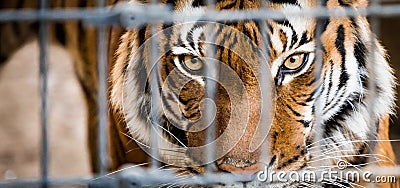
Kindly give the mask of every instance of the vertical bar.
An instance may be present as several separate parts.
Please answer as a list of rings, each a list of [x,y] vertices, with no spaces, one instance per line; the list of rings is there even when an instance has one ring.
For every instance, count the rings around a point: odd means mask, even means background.
[[[315,16],[314,18],[316,23],[315,30],[316,45],[315,58],[314,76],[317,80],[315,88],[319,88],[323,82],[323,80],[320,80],[322,73],[321,67],[323,67],[324,61],[323,56],[324,56],[323,52],[323,48],[321,40],[322,35],[324,31],[322,30],[322,26],[326,20],[330,18],[320,18]],[[325,130],[325,124],[322,123],[322,119],[323,111],[321,107],[325,105],[321,104],[322,100],[318,100],[315,98],[316,107],[314,116],[315,120],[314,130]],[[314,142],[317,144],[317,150],[315,155],[320,156],[321,156],[323,152],[322,149],[324,144],[325,143],[321,142],[324,138],[324,131],[320,131],[316,134]],[[317,1],[316,9],[320,9],[327,8],[323,5],[321,1]],[[325,166],[323,161],[317,161],[317,164],[314,164],[315,166],[320,167]],[[321,170],[323,169],[317,169],[318,170],[316,171]]]
[[[159,54],[158,47],[159,39],[156,35],[157,31],[157,24],[151,24],[150,27],[151,38],[150,39],[150,50],[149,59],[150,69],[151,101],[151,112],[150,110],[151,116],[151,139],[150,137],[151,145],[151,157],[152,155],[151,164],[151,169],[155,170],[159,168],[160,164],[158,160],[160,153],[159,155],[160,150],[158,142],[158,138],[159,138],[158,134],[161,134],[159,124],[160,117],[159,113],[161,97],[160,99],[160,84],[158,80],[158,75],[159,71],[157,61]],[[159,0],[151,0],[151,5],[156,6]],[[153,10],[148,10],[151,11]]]
[[[106,97],[107,89],[107,81],[106,77],[107,73],[107,42],[105,41],[107,37],[106,27],[104,25],[100,25],[97,29],[97,66],[99,87],[98,90],[98,114],[99,118],[98,127],[99,125],[98,134],[98,157],[99,171],[100,175],[106,174],[108,169],[108,141],[107,136],[108,134],[107,129],[108,121],[107,123],[108,118]],[[97,7],[100,8],[105,6],[105,0],[97,0]]]
[[[206,59],[205,76],[206,76],[205,83],[206,89],[205,98],[207,98],[215,103],[216,93],[217,83],[218,79],[214,80],[210,78],[218,78],[217,66],[215,65],[218,63],[215,57],[216,50],[214,44],[215,46],[215,35],[211,27],[215,26],[217,24],[210,24],[210,27],[207,27],[206,32],[207,38],[209,39],[205,42],[209,43],[207,51]],[[216,131],[215,122],[213,121],[214,113],[217,113],[209,110],[204,110],[204,119],[203,124],[210,123],[210,124],[206,130],[206,144],[208,144],[207,150],[205,154],[206,156],[206,161],[211,163],[206,165],[206,173],[213,173],[214,169],[211,161],[215,159],[216,149],[215,145],[211,144],[216,138]],[[207,8],[209,12],[215,9],[215,0],[206,0]],[[207,102],[204,104],[206,105],[205,109],[214,109],[206,106],[211,104]],[[218,27],[222,27],[219,24]]]
[[[261,29],[261,34],[262,40],[261,47],[262,55],[265,55],[265,57],[259,56],[260,66],[260,73],[259,82],[261,94],[261,109],[259,126],[260,133],[262,140],[260,147],[262,148],[260,154],[259,161],[261,165],[261,170],[264,170],[265,166],[268,166],[269,160],[270,160],[269,155],[269,146],[268,139],[263,139],[267,137],[272,122],[270,110],[271,104],[272,94],[268,91],[274,91],[274,89],[269,89],[266,87],[271,86],[270,82],[271,75],[268,74],[269,70],[267,66],[270,60],[269,48],[270,44],[270,39],[268,34],[269,28],[267,25],[267,20],[259,20],[258,23],[260,27],[266,29]],[[265,59],[266,63],[261,61]],[[266,5],[261,6],[266,8]]]
[[[150,39],[150,49],[149,64],[152,66],[149,66],[151,71],[150,70],[151,100],[151,126],[151,146],[151,157],[152,155],[151,164],[151,168],[154,170],[159,168],[160,164],[158,160],[159,156],[159,150],[160,152],[158,141],[158,134],[160,134],[159,119],[160,99],[161,101],[160,94],[160,84],[158,80],[158,74],[159,70],[158,69],[157,58],[159,54],[158,49],[158,37],[156,37],[157,28],[155,24],[150,26],[150,31],[152,36]],[[156,0],[153,0],[153,4],[154,2]]]
[[[270,61],[270,51],[269,53],[270,39],[268,33],[270,30],[268,26],[268,20],[266,19],[264,20],[259,20],[257,21],[261,28],[261,34],[262,42],[260,47],[263,54],[259,54],[260,68],[260,73],[259,81],[262,101],[261,102],[261,107],[259,127],[261,138],[261,150],[259,158],[259,162],[261,166],[260,170],[264,170],[270,161],[269,153],[270,151],[270,145],[267,137],[272,124],[271,110],[270,109],[272,101],[269,100],[272,99],[273,95],[272,93],[269,93],[269,91],[275,91],[275,88],[270,90],[266,87],[270,86],[272,75],[268,75],[270,70],[268,66]],[[268,9],[265,1],[261,1],[261,7]],[[267,62],[262,62],[264,60]],[[265,55],[265,57],[262,56]]]
[[[207,79],[205,80],[206,86],[206,90],[205,97],[216,104],[216,96],[217,92],[216,91],[218,78],[217,65],[217,60],[215,60],[215,49],[212,43],[209,47],[206,61],[207,65],[205,68],[205,75]],[[213,173],[213,169],[214,169],[212,161],[215,160],[216,148],[215,144],[211,144],[216,138],[216,128],[215,122],[213,118],[216,112],[209,110],[204,110],[204,119],[203,123],[210,123],[206,131],[206,144],[209,145],[205,148],[207,149],[206,154],[206,161],[211,163],[206,164],[206,173]],[[212,109],[210,102],[206,102],[205,105],[210,107],[205,107],[205,109]],[[208,37],[213,38],[211,32],[208,32]],[[215,80],[211,79],[215,78]]]
[[[48,24],[46,20],[42,20],[38,23],[40,24],[39,29],[39,37],[40,59],[40,70],[41,92],[41,134],[42,138],[41,145],[42,143],[41,150],[41,169],[42,187],[47,188],[49,183],[48,176],[48,161],[49,157],[48,146],[48,124],[47,120],[48,116],[47,100],[48,92],[48,63],[47,58],[48,28]],[[47,0],[40,0],[40,14],[44,14],[48,6]]]
[[[369,115],[367,120],[371,127],[375,127],[376,116],[373,109],[375,108],[375,100],[377,96],[376,91],[376,85],[377,87],[376,80],[375,66],[376,62],[375,60],[376,58],[375,51],[377,47],[375,38],[375,34],[379,37],[379,18],[371,14],[370,20],[371,32],[369,37],[371,50],[369,54],[370,61],[366,64],[367,71],[371,75],[368,75],[369,79],[368,84],[370,91],[367,95],[367,103],[369,103],[368,112]],[[374,153],[375,148],[376,144],[375,139],[375,135],[368,135],[370,141],[368,149],[369,149],[369,153]],[[380,0],[370,0],[370,6],[377,6],[380,4]],[[367,186],[373,188],[377,185],[373,183],[368,183]],[[367,160],[367,164],[371,162],[375,162],[374,159],[368,158]],[[380,128],[376,127],[376,128],[377,131]]]
[[[376,57],[374,52],[377,47],[376,43],[375,36],[379,36],[379,24],[380,26],[379,18],[374,15],[371,15],[370,20],[371,32],[369,36],[370,44],[372,53],[369,53],[369,58],[372,60],[366,65],[370,75],[367,77],[369,77],[371,81],[367,83],[369,88],[370,88],[369,99],[370,105],[368,109],[369,115],[369,122],[371,125],[371,127],[374,127],[375,119],[375,115],[373,110],[374,108],[375,102],[372,101],[376,99],[376,84],[375,61]],[[380,0],[371,0],[370,2],[372,7],[377,6],[380,4]],[[372,149],[375,147],[370,147],[368,148]],[[374,138],[370,138],[370,140],[372,139]]]

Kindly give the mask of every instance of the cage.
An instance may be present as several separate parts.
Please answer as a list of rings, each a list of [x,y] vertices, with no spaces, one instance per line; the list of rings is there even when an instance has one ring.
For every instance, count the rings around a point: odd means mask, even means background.
[[[218,25],[218,22],[246,20],[256,20],[257,24],[263,25],[265,20],[272,19],[280,20],[289,15],[280,11],[264,8],[256,10],[245,10],[223,11],[215,10],[212,6],[215,2],[211,0],[205,2],[206,9],[200,13],[193,11],[190,15],[174,11],[166,5],[162,5],[156,0],[149,2],[145,5],[123,1],[107,6],[106,0],[100,0],[88,7],[53,8],[54,1],[40,0],[26,9],[14,9],[7,7],[7,3],[2,2],[5,8],[0,9],[0,28],[2,40],[6,41],[5,30],[8,24],[24,23],[38,26],[39,67],[40,95],[40,132],[35,134],[40,140],[40,147],[32,147],[41,151],[37,153],[40,158],[40,176],[29,178],[17,178],[12,170],[3,171],[5,178],[0,181],[0,187],[55,187],[60,186],[99,187],[175,187],[188,185],[199,186],[226,185],[248,181],[229,173],[214,173],[212,165],[206,165],[216,158],[215,145],[210,145],[204,150],[200,150],[204,155],[202,164],[207,166],[204,174],[181,177],[162,167],[159,157],[159,127],[152,129],[149,139],[152,147],[148,150],[148,154],[153,156],[145,168],[140,165],[125,167],[117,171],[109,172],[109,143],[107,138],[110,134],[108,129],[109,123],[108,86],[109,57],[114,54],[109,52],[108,45],[114,41],[109,41],[109,28],[114,27],[129,29],[141,27],[145,24],[149,24],[151,34],[157,36],[157,23],[172,23],[178,21],[195,21],[201,19],[201,21]],[[96,158],[92,158],[92,162],[98,173],[90,174],[86,168],[86,174],[69,177],[54,177],[49,173],[51,154],[49,147],[54,142],[49,142],[49,127],[58,126],[49,124],[49,99],[52,95],[53,90],[49,90],[49,64],[49,40],[55,36],[50,36],[50,25],[67,24],[71,22],[82,24],[88,29],[95,30],[94,34],[96,39],[92,45],[96,45],[96,68],[97,93],[94,98],[98,116],[97,126],[99,131],[90,133],[97,143]],[[399,22],[400,9],[399,2],[395,0],[371,0],[368,7],[355,9],[347,7],[340,9],[331,9],[321,6],[308,10],[300,10],[291,12],[289,16],[315,18],[319,21],[334,18],[368,16],[372,31],[382,39],[392,58],[390,62],[396,72],[400,56],[396,52],[400,42],[396,36],[396,29],[400,27]],[[394,167],[376,167],[372,169],[374,177],[392,178],[395,182],[399,176],[399,167]],[[217,79],[222,73],[217,71],[214,57],[217,46],[208,48],[209,55],[206,62],[213,65],[205,68],[206,77]],[[157,67],[152,63],[156,63],[160,56],[157,46],[163,41],[157,37],[152,37],[148,42],[150,47],[149,54],[150,67]],[[392,116],[390,135],[396,157],[400,160],[398,139],[400,133],[397,128],[398,120]],[[272,82],[268,67],[259,68],[267,73],[259,78],[263,98],[271,99],[270,87],[263,87]],[[152,100],[161,101],[159,90],[160,85],[157,81],[157,75],[149,73],[151,96]],[[216,83],[205,80],[206,86],[205,95],[211,100],[215,100],[217,87]],[[153,122],[157,124],[157,110],[163,104],[152,102],[150,106],[150,112]],[[15,156],[7,154],[8,150],[5,145],[2,151],[5,169],[10,167],[6,165]],[[271,122],[270,116],[271,110],[261,111],[261,122]],[[211,143],[216,137],[215,130],[211,129],[206,132],[207,143]],[[214,112],[206,110],[202,121],[213,122]],[[7,63],[3,63],[0,67],[0,76],[5,74]],[[13,113],[19,113],[11,111],[0,117],[10,116],[11,121],[15,120]],[[266,52],[266,48],[269,44],[260,45],[260,52]],[[262,105],[271,106],[271,100],[262,100]],[[322,63],[322,54],[315,56],[316,62]],[[319,30],[323,25],[317,23],[316,36],[321,34]],[[269,36],[261,31],[261,37],[267,42]],[[207,109],[213,108],[212,103],[204,103]],[[1,124],[6,129],[10,129],[4,120]],[[259,184],[255,182],[254,186],[268,186],[268,184]],[[213,30],[204,32],[213,37]],[[8,46],[2,46],[1,51],[7,51]],[[369,183],[366,187],[375,187],[375,183]],[[268,157],[267,153],[261,152],[261,157]],[[20,139],[15,135],[8,135],[13,139]],[[348,187],[357,185],[350,184],[338,186]],[[13,70],[23,69],[26,65],[22,66]],[[370,86],[375,86],[375,82],[369,82]],[[372,44],[370,48],[375,48],[377,44]],[[315,126],[318,127],[318,117],[315,117],[317,122]],[[76,75],[76,70],[69,72]],[[316,46],[322,45],[319,40]],[[268,133],[261,131],[262,136]],[[57,134],[63,134],[64,129]],[[25,160],[30,160],[28,155]],[[69,97],[65,96],[61,101]],[[16,144],[10,147],[18,147]]]

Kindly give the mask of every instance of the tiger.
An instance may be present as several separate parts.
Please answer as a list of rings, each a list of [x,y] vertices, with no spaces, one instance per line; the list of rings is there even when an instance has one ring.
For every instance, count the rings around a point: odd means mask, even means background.
[[[334,167],[344,161],[348,166],[361,167],[374,165],[383,166],[395,165],[394,153],[388,137],[389,116],[393,114],[395,81],[392,70],[388,64],[386,52],[371,30],[368,21],[365,16],[345,17],[314,18],[303,16],[292,16],[292,12],[307,10],[320,6],[330,9],[354,9],[368,7],[368,0],[266,0],[217,0],[213,4],[200,0],[162,0],[162,4],[171,6],[174,12],[188,16],[170,23],[158,23],[153,27],[147,24],[134,28],[118,28],[109,30],[109,136],[110,171],[117,171],[125,164],[147,164],[154,157],[181,175],[205,174],[210,166],[215,173],[230,173],[245,181],[231,184],[220,184],[216,186],[244,187],[300,187],[304,186],[343,187],[359,186],[350,180],[328,179],[323,182],[263,182],[253,181],[256,174],[265,169],[276,171],[289,171],[314,170],[322,166]],[[98,173],[97,148],[97,99],[96,48],[95,28],[85,28],[81,22],[51,25],[51,38],[65,46],[74,58],[74,66],[84,92],[89,114],[88,126],[92,171]],[[285,19],[256,19],[230,20],[211,22],[201,19],[208,9],[219,11],[240,10],[263,10],[264,8],[282,12]],[[0,24],[2,47],[7,41],[12,48],[0,51],[2,61],[35,33],[2,32],[12,27],[17,30],[18,25]],[[95,1],[77,1],[55,0],[50,3],[51,8],[94,7]],[[203,157],[208,148],[198,150],[209,143],[208,133],[211,128],[215,130],[214,158]],[[31,1],[17,4],[13,2],[3,3],[1,8],[37,8],[38,4]],[[206,99],[209,86],[214,84],[214,92],[211,103]],[[156,40],[157,58],[152,58],[151,38]],[[208,70],[218,69],[219,79],[208,77]],[[129,1],[132,6],[142,7],[150,2],[144,1]],[[151,142],[152,128],[159,132],[157,142]],[[211,122],[207,122],[204,116],[211,112],[214,118]],[[37,24],[31,24],[29,29],[21,29],[27,32],[36,29]],[[3,40],[5,34],[21,35]],[[393,184],[376,184],[383,187],[398,186]],[[108,5],[115,5],[118,1],[109,0]],[[160,156],[152,156],[153,147]],[[212,127],[202,127],[209,123]],[[8,41],[14,38],[19,41]]]
[[[119,132],[126,155],[114,160],[116,167],[125,162],[138,162],[129,156],[137,154],[137,146],[128,147],[133,139],[149,156],[151,147],[158,146],[159,160],[178,168],[180,174],[201,174],[207,172],[207,166],[211,166],[214,172],[229,173],[236,175],[255,174],[265,168],[278,171],[289,171],[312,170],[324,165],[332,168],[340,162],[356,167],[375,165],[388,166],[395,164],[394,153],[388,138],[389,115],[393,114],[395,80],[384,49],[372,32],[365,16],[346,17],[312,18],[304,16],[292,16],[292,12],[307,10],[320,6],[329,9],[355,9],[368,7],[368,0],[270,0],[266,1],[250,0],[218,0],[211,5],[199,0],[163,1],[172,6],[174,12],[181,15],[201,15],[211,8],[217,11],[240,10],[259,10],[265,8],[283,12],[284,18],[259,20],[251,18],[237,21],[226,20],[207,23],[199,16],[195,20],[183,19],[170,23],[159,23],[152,27],[148,25],[128,31],[122,35],[110,76],[111,84],[110,98],[112,111],[121,125],[115,133]],[[210,161],[203,158],[208,149],[196,150],[212,142],[207,139],[207,129],[201,127],[205,122],[203,117],[212,107],[206,105],[207,87],[213,84],[215,80],[214,119],[215,138],[219,141],[214,146],[215,159]],[[311,182],[279,182],[275,184],[247,182],[226,186],[273,187],[326,186],[349,187],[358,186],[357,182],[328,179],[318,184]],[[272,103],[270,123],[263,117],[263,100],[268,100]],[[262,89],[260,75],[267,74],[272,80],[265,82],[273,89]],[[151,57],[151,39],[160,41],[156,45],[159,56]],[[269,127],[263,144],[253,144],[263,142],[258,138],[263,126]],[[156,143],[151,142],[151,129],[161,135]],[[208,72],[214,68],[223,78],[208,77]],[[275,93],[273,98],[263,98],[263,92]],[[211,57],[220,63],[214,64],[206,60]],[[152,102],[159,105],[152,110]],[[159,86],[151,88],[155,82]],[[386,183],[379,186],[392,186]]]

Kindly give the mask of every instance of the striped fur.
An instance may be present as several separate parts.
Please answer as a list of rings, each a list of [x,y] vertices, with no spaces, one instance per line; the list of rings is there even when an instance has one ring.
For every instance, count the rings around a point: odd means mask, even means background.
[[[239,140],[235,140],[238,133],[230,132],[225,141],[216,146],[218,151],[231,142],[237,143],[230,151],[213,163],[218,171],[230,171],[235,167],[251,173],[250,168],[259,163],[269,164],[272,169],[281,170],[311,169],[320,165],[334,165],[340,160],[344,160],[354,165],[362,166],[367,163],[377,163],[378,159],[386,158],[379,165],[394,164],[393,153],[389,142],[375,142],[380,139],[387,140],[387,118],[392,112],[394,97],[394,80],[391,69],[386,60],[386,53],[370,30],[365,17],[320,19],[321,33],[316,33],[316,19],[290,16],[291,11],[314,8],[320,2],[307,0],[287,1],[271,1],[266,2],[267,7],[289,13],[284,20],[266,20],[264,29],[255,19],[236,22],[222,22],[226,27],[203,22],[164,24],[156,26],[162,32],[157,36],[160,42],[159,82],[163,109],[158,109],[158,120],[164,129],[163,133],[165,140],[158,143],[163,161],[170,164],[187,166],[187,172],[203,173],[205,168],[201,163],[202,158],[184,147],[196,147],[205,144],[205,131],[195,132],[186,132],[188,126],[200,126],[195,123],[201,116],[201,108],[200,100],[204,99],[206,79],[184,68],[178,57],[187,56],[194,58],[207,56],[208,49],[207,42],[215,42],[216,53],[212,55],[236,73],[240,79],[247,93],[249,108],[240,112],[248,117],[233,115],[232,99],[221,85],[217,86],[216,107],[216,117],[217,136],[222,136],[224,131],[228,130],[229,121],[248,118],[247,125]],[[138,142],[145,145],[150,145],[150,132],[152,121],[150,114],[151,92],[148,87],[150,81],[144,82],[147,78],[150,49],[146,41],[150,38],[150,27],[146,26],[140,29],[129,31],[121,38],[122,42],[117,52],[117,58],[111,75],[112,85],[111,100],[113,108],[124,118],[128,128],[127,132]],[[268,63],[275,83],[275,112],[267,139],[269,148],[248,149],[256,132],[260,116],[260,91],[257,80],[259,63]],[[263,2],[257,1],[237,0],[239,1],[217,1],[215,6],[216,10],[235,9],[260,9]],[[195,0],[173,1],[174,11],[189,14],[194,12],[201,13],[206,9],[204,2]],[[351,1],[329,0],[321,2],[321,6],[332,8],[348,8],[367,7],[367,1]],[[284,67],[286,60],[297,55],[305,59],[298,70],[290,70]],[[264,54],[271,56],[267,62],[257,62],[259,50],[263,44],[268,45]],[[264,149],[268,151],[270,158],[266,161],[260,161],[260,155]],[[316,61],[316,54],[322,52],[322,64]],[[266,31],[269,41],[263,41],[261,31]],[[292,184],[277,184],[278,187],[297,186],[297,182]],[[207,30],[214,34],[213,38],[207,34]],[[316,46],[318,40],[322,41],[320,47]],[[238,91],[232,95],[244,95]],[[376,146],[383,150],[374,150]],[[371,85],[372,79],[377,84]],[[323,125],[317,126],[317,121]]]
[[[258,9],[264,6],[287,13],[285,19],[259,21],[250,19],[236,22],[209,23],[188,18],[195,13],[201,14],[206,11],[205,0],[165,0],[161,3],[172,5],[174,11],[188,15],[187,20],[180,20],[174,23],[163,23],[156,25],[159,57],[157,80],[161,87],[157,92],[161,93],[160,101],[151,101],[152,90],[150,84],[151,61],[149,40],[152,36],[151,27],[146,25],[126,32],[121,36],[115,59],[111,60],[110,81],[110,132],[111,170],[115,170],[125,163],[142,163],[148,161],[151,128],[157,122],[163,139],[158,139],[160,161],[180,168],[176,171],[183,174],[205,173],[204,150],[187,149],[198,148],[206,143],[206,132],[202,126],[204,110],[205,87],[209,82],[204,77],[204,67],[199,70],[190,70],[189,66],[208,66],[204,57],[211,56],[219,60],[220,76],[230,79],[221,79],[216,88],[215,117],[216,137],[224,137],[216,146],[215,155],[222,154],[211,164],[218,172],[253,173],[266,166],[274,170],[309,170],[322,165],[335,165],[340,159],[359,166],[369,163],[381,165],[394,165],[393,152],[389,142],[380,142],[375,140],[388,140],[388,117],[392,112],[394,97],[394,80],[392,71],[386,60],[386,52],[372,33],[365,17],[317,19],[289,16],[292,11],[312,8],[319,5],[330,8],[354,8],[367,6],[367,0],[329,0],[323,1],[301,0],[271,0],[264,2],[256,0],[218,0],[214,7],[218,10]],[[76,72],[84,90],[89,109],[89,137],[93,168],[96,172],[96,107],[97,90],[95,30],[84,29],[80,23],[69,23],[52,27],[53,36],[70,50],[75,59]],[[275,96],[273,100],[275,110],[271,117],[272,121],[265,141],[267,146],[252,148],[254,142],[259,142],[262,97],[259,78],[264,72],[263,66],[269,66],[272,77]],[[35,33],[1,32],[1,38],[15,34],[18,41],[1,40],[2,44],[8,43],[14,47],[0,51],[2,60],[6,59],[17,47]],[[52,1],[52,7],[93,6],[93,1],[60,1]],[[293,187],[311,185],[305,181],[271,185],[275,187]],[[0,31],[20,31],[19,24],[1,24]],[[114,53],[117,46],[115,38],[119,37],[119,31],[111,35],[110,52]],[[250,182],[231,186],[265,187],[264,183]],[[8,5],[12,8],[35,7],[19,0],[20,4]],[[152,102],[159,104],[159,108],[155,109],[157,120],[150,115]],[[345,187],[350,186],[351,182],[337,182]],[[334,183],[328,181],[316,185],[327,186]],[[322,53],[322,62],[317,61],[317,53]],[[300,65],[290,64],[297,59],[301,59]],[[215,53],[210,54],[210,49],[215,49]],[[315,27],[318,21],[320,28]]]

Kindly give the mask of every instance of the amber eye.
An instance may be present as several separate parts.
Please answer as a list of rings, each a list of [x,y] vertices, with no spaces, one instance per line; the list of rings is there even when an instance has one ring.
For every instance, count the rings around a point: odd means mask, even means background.
[[[204,65],[203,61],[198,57],[195,57],[186,55],[184,56],[180,56],[179,58],[181,63],[184,67],[190,71],[198,71],[202,69]]]
[[[286,59],[284,63],[284,67],[288,70],[294,70],[298,69],[302,66],[305,61],[305,54],[303,53],[301,54],[296,54],[291,56]]]

